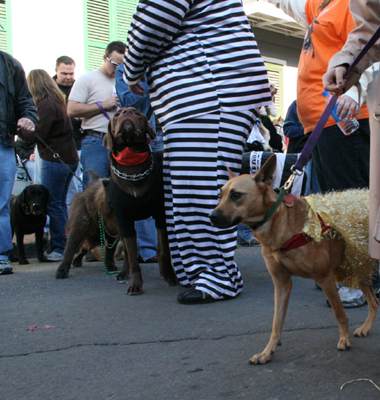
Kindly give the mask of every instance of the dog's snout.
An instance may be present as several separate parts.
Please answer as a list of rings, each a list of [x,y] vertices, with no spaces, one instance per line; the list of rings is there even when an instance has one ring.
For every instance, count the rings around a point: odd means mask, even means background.
[[[42,209],[42,208],[41,204],[37,203],[32,203],[31,206],[31,210],[34,215],[39,215],[41,213]]]
[[[213,226],[216,226],[219,220],[219,216],[220,216],[219,212],[218,212],[214,210],[214,211],[209,214],[209,217],[211,222]]]

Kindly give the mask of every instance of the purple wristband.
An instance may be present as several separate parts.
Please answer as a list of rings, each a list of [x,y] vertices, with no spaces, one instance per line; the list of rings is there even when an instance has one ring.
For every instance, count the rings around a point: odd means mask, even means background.
[[[108,114],[99,101],[97,102],[96,103],[106,118],[109,120],[111,119]]]

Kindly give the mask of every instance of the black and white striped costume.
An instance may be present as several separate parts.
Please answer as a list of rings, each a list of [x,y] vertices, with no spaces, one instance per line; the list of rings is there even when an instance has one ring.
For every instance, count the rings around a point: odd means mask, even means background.
[[[211,226],[208,215],[218,202],[217,196],[220,188],[228,179],[227,166],[236,172],[240,170],[243,146],[252,128],[254,120],[253,109],[271,103],[267,74],[240,0],[140,0],[129,31],[126,55],[124,59],[126,82],[130,85],[136,84],[147,68],[151,101],[155,112],[164,130],[164,168],[165,204],[170,245],[173,262],[178,278],[183,285],[192,285],[218,299],[227,296],[235,296],[242,291],[242,279],[239,271],[233,260],[236,240],[236,229],[220,230]]]

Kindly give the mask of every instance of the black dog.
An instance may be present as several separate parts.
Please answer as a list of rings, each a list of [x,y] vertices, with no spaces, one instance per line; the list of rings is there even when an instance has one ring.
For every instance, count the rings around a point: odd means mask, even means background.
[[[35,233],[37,257],[40,262],[47,261],[43,253],[43,239],[44,227],[46,223],[47,206],[51,198],[50,194],[47,188],[42,185],[33,184],[28,186],[18,195],[13,195],[11,199],[10,208],[10,216],[12,232],[12,238],[15,233],[16,237],[19,264],[29,264],[25,254],[24,243],[24,235]]]

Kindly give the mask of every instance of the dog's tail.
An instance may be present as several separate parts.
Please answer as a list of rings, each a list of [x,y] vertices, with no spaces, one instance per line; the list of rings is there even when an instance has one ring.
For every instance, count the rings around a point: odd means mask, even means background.
[[[90,178],[90,182],[92,183],[100,179],[100,175],[91,169],[87,169],[86,172],[89,174]]]

